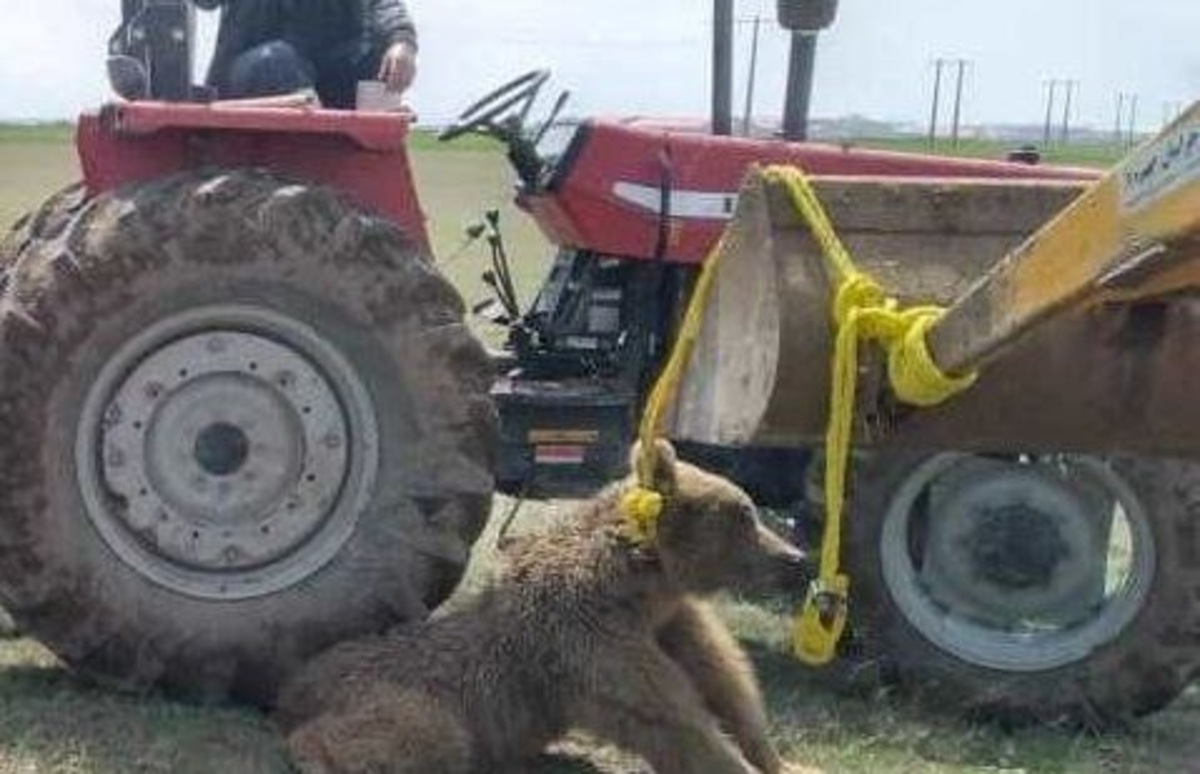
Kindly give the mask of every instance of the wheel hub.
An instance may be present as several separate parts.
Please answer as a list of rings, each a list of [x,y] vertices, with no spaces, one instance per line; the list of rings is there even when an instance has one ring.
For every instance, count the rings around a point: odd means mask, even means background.
[[[929,458],[898,488],[885,514],[879,549],[884,581],[895,605],[916,630],[938,647],[967,662],[990,669],[1024,672],[1052,669],[1082,659],[1121,632],[1134,619],[1155,573],[1155,550],[1145,511],[1130,487],[1103,460],[1075,457],[1003,460],[948,453]]]
[[[959,547],[970,556],[978,580],[997,586],[1017,590],[1049,587],[1053,582],[1057,568],[1070,556],[1070,546],[1046,514],[1019,503],[986,510],[978,514],[976,526]]]
[[[349,535],[372,480],[376,463],[374,416],[366,393],[349,364],[310,329],[297,321],[257,309],[221,308],[170,319],[125,345],[108,364],[87,398],[77,449],[81,485],[90,518],[110,544],[133,568],[163,585],[198,596],[255,596],[292,584],[327,562]]]
[[[249,455],[249,441],[244,431],[238,426],[218,421],[204,429],[198,434],[194,450],[195,459],[206,473],[219,477],[228,476],[237,472],[243,467]]]
[[[947,607],[1002,628],[1024,621],[1060,625],[1089,614],[1089,606],[1103,597],[1104,564],[1096,549],[1103,544],[1103,520],[1090,512],[1086,502],[1053,476],[1035,466],[984,459],[970,459],[947,471],[930,490],[926,545],[920,572],[931,596]]]

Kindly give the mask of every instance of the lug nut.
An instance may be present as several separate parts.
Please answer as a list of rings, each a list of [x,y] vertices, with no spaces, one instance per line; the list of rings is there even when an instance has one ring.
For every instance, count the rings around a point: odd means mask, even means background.
[[[119,404],[114,403],[108,407],[104,415],[103,421],[104,425],[104,429],[110,429],[120,424],[123,418],[123,410]]]
[[[124,466],[127,460],[126,456],[122,450],[115,447],[111,447],[106,456],[106,463],[108,467],[118,469]]]

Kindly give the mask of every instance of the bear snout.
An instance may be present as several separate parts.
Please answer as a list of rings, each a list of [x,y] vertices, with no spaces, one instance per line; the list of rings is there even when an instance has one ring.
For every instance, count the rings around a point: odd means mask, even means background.
[[[761,524],[757,527],[759,549],[765,560],[765,582],[776,589],[784,591],[804,591],[816,575],[816,567],[806,552],[780,537]]]

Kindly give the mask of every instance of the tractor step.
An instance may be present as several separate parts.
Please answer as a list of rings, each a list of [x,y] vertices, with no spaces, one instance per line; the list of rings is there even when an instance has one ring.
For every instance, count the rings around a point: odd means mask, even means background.
[[[614,381],[589,379],[567,380],[534,380],[506,377],[497,382],[492,393],[501,417],[501,446],[497,469],[497,487],[506,494],[529,497],[586,497],[628,470],[627,453],[635,431],[635,397],[625,384]]]

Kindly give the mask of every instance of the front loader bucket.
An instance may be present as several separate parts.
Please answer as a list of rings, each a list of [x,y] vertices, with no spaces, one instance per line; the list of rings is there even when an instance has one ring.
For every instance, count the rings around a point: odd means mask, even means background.
[[[702,331],[677,403],[675,433],[684,439],[721,444],[806,442],[822,437],[826,423],[832,341],[830,277],[817,247],[793,205],[783,183],[753,173],[743,187],[735,215],[721,244],[722,256]],[[959,296],[1005,254],[1084,190],[1077,182],[941,181],[856,177],[814,179],[816,191],[856,263],[903,301],[948,303]]]
[[[917,411],[894,404],[878,362],[866,354],[860,381],[855,443],[888,442],[922,447],[990,451],[1094,451],[1124,449],[1179,451],[1197,448],[1197,431],[1178,418],[1190,415],[1200,380],[1200,357],[1186,343],[1200,340],[1200,308],[1189,302],[1098,304],[1061,315],[1030,330],[985,371],[977,386],[940,407]],[[784,185],[752,173],[721,247],[722,256],[701,334],[684,377],[668,432],[678,439],[721,445],[811,445],[823,439],[828,415],[832,342],[830,276]],[[962,181],[907,179],[814,179],[816,191],[855,262],[903,302],[951,304],[989,282],[984,278],[1039,228],[1086,190],[1081,184],[1046,181]]]

